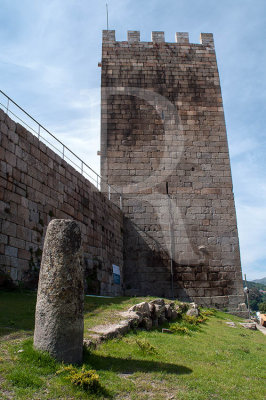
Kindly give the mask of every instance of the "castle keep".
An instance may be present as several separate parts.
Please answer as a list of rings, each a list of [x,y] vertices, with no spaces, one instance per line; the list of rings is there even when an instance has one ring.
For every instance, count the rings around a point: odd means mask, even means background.
[[[101,74],[102,105],[101,110],[101,192],[83,176],[83,161],[81,173],[71,166],[63,153],[59,156],[41,141],[38,133],[33,134],[12,119],[8,106],[2,107],[9,115],[0,108],[0,158],[1,164],[0,219],[0,287],[3,274],[9,275],[16,284],[20,282],[36,285],[46,227],[52,218],[73,218],[80,224],[83,238],[87,293],[106,295],[149,295],[179,298],[236,312],[241,311],[239,304],[244,302],[237,226],[225,124],[219,77],[212,34],[201,34],[201,44],[190,44],[187,33],[176,33],[176,43],[165,43],[164,32],[152,32],[152,42],[141,42],[139,31],[128,31],[128,41],[117,42],[114,30],[103,31]]]
[[[103,31],[102,58],[102,123],[101,146],[101,175],[123,194],[124,230],[124,277],[125,293],[129,295],[150,295],[182,298],[186,300],[194,300],[200,304],[237,309],[239,303],[243,303],[243,289],[235,208],[223,106],[213,38],[213,34],[201,34],[200,44],[190,44],[187,33],[176,33],[176,43],[165,43],[164,32],[152,32],[152,42],[141,42],[139,31],[128,31],[128,41],[117,42],[115,38],[115,31]]]

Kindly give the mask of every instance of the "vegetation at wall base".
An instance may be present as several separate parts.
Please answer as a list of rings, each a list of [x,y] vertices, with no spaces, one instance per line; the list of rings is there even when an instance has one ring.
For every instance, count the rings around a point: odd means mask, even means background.
[[[174,330],[173,334],[162,333],[162,327],[156,328],[148,332],[143,330],[135,330],[122,337],[104,342],[96,349],[84,350],[84,366],[67,366],[56,362],[46,353],[38,352],[33,349],[34,310],[37,293],[27,292],[0,292],[0,398],[6,400],[12,399],[21,400],[75,399],[154,400],[174,399],[183,400],[260,400],[266,397],[264,376],[265,354],[265,337],[260,332],[243,329],[238,323],[241,319],[219,311],[203,310],[199,318],[182,318],[176,322],[164,325],[165,330]],[[140,302],[144,298],[118,298],[110,299],[86,297],[85,336],[89,337],[89,328],[107,321],[110,315],[114,322],[116,312],[128,309],[132,305]],[[237,327],[233,328],[224,323],[229,320],[235,322]],[[187,332],[180,333],[173,327],[186,328]]]
[[[265,284],[247,281],[247,286],[249,289],[249,304],[252,311],[259,311],[259,305],[262,303],[266,302],[266,286]],[[245,282],[244,285],[245,287]]]

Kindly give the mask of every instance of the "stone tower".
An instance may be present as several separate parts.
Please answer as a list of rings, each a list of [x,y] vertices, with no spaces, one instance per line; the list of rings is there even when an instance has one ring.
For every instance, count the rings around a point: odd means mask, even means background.
[[[139,31],[128,31],[128,41],[116,42],[114,30],[103,31],[101,84],[102,88],[101,143],[101,172],[106,181],[123,194],[124,228],[124,274],[125,295],[152,295],[194,300],[199,304],[238,311],[239,304],[244,302],[238,235],[227,139],[220,83],[212,34],[202,33],[199,44],[191,44],[187,33],[177,32],[175,43],[165,43],[164,32],[152,32],[152,42],[141,42]]]

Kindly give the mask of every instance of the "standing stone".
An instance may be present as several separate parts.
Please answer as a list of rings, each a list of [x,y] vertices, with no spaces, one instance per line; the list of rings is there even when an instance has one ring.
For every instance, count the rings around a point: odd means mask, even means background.
[[[43,254],[39,279],[37,302],[36,306],[34,340],[34,347],[39,350],[48,351],[56,360],[71,363],[78,364],[82,362],[84,325],[83,321],[84,293],[81,239],[81,232],[77,223],[72,220],[67,220],[53,219],[48,226],[44,244]]]

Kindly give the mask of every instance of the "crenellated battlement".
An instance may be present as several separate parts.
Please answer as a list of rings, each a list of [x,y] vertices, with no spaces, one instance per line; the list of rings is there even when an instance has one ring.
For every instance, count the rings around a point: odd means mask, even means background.
[[[212,33],[200,33],[200,42],[199,44],[207,47],[214,50],[214,41]],[[193,44],[189,42],[189,32],[176,32],[175,37],[175,43],[179,45],[186,45]],[[153,31],[151,34],[151,42],[146,42],[147,43],[155,43],[164,44],[169,42],[165,42],[165,33],[162,31]],[[131,30],[127,32],[127,40],[128,44],[145,43],[145,42],[141,42],[140,37],[140,31],[133,31]],[[112,43],[117,42],[115,36],[115,30],[103,30],[103,43]],[[124,41],[119,43],[125,43]]]

